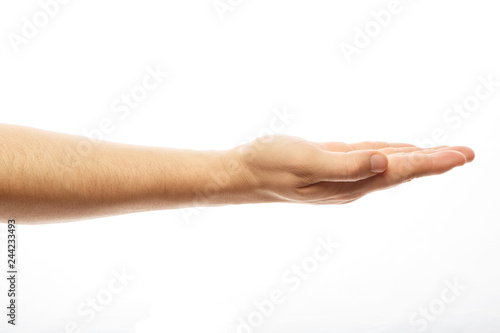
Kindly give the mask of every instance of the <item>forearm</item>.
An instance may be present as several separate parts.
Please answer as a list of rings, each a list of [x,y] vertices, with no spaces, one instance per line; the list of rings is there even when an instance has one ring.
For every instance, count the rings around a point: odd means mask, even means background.
[[[192,206],[206,206],[251,201],[245,170],[231,151],[199,151],[135,146],[101,141],[92,143],[87,138],[50,132],[20,126],[0,125],[0,196],[0,211],[2,219],[15,218],[21,223],[68,221],[136,212]]]

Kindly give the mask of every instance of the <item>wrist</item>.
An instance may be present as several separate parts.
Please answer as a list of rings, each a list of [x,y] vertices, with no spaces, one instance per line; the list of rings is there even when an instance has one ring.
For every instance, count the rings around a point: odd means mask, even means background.
[[[206,196],[211,204],[215,205],[234,204],[240,204],[256,202],[255,199],[259,184],[258,179],[241,157],[238,147],[233,149],[220,151],[213,151],[208,153],[211,159],[211,167],[207,168],[207,179],[202,190],[202,194]]]

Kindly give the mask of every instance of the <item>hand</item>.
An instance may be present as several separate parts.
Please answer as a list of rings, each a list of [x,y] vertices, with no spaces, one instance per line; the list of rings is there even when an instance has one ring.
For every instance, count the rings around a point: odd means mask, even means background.
[[[245,178],[257,197],[257,202],[297,202],[317,204],[342,204],[351,202],[371,192],[392,187],[419,177],[440,174],[474,160],[474,153],[470,148],[444,146],[426,149],[407,144],[378,142],[365,142],[350,144],[335,142],[316,143],[307,141],[297,137],[275,135],[257,139],[248,144],[237,147],[233,150],[247,171]]]

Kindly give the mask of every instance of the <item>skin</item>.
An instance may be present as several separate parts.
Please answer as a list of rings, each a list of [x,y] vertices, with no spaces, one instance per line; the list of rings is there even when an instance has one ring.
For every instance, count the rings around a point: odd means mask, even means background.
[[[475,154],[470,148],[445,146],[427,149],[401,143],[365,142],[350,144],[338,142],[310,142],[297,137],[278,135],[257,139],[248,144],[221,151],[198,151],[129,145],[100,141],[92,141],[83,137],[12,125],[0,125],[0,222],[15,218],[17,223],[32,224],[74,221],[137,212],[198,206],[218,206],[232,204],[283,202],[318,204],[345,204],[358,199],[371,192],[392,187],[419,177],[441,174],[473,160]]]

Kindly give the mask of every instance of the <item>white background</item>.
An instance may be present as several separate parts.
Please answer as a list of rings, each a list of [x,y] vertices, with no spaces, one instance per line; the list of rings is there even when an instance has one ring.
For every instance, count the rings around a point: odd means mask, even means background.
[[[373,140],[416,143],[431,138],[435,128],[441,128],[445,139],[435,145],[468,145],[476,151],[476,161],[442,176],[420,179],[387,191],[377,193],[345,206],[314,206],[283,204],[249,205],[202,209],[188,219],[179,211],[162,211],[57,225],[19,226],[19,292],[18,327],[7,325],[2,305],[0,332],[66,332],[67,323],[76,322],[81,332],[238,332],[239,317],[245,320],[256,310],[254,302],[268,299],[273,288],[285,291],[286,299],[256,328],[240,332],[331,332],[420,332],[424,325],[409,322],[423,308],[435,306],[433,320],[424,320],[426,332],[499,332],[500,326],[498,164],[500,86],[454,127],[443,118],[448,109],[474,95],[480,76],[500,81],[499,8],[492,0],[460,1],[400,0],[400,12],[348,62],[341,50],[342,42],[353,44],[359,29],[375,19],[369,13],[386,9],[390,1],[320,1],[251,0],[233,1],[223,20],[210,1],[72,1],[62,6],[37,33],[16,49],[11,42],[13,34],[21,36],[24,23],[42,10],[39,2],[32,0],[0,2],[0,98],[1,122],[75,134],[98,128],[100,120],[111,117],[115,128],[103,138],[116,142],[196,149],[226,149],[255,137],[272,122],[276,109],[289,111],[297,116],[279,132],[317,141],[356,141]],[[111,111],[113,102],[142,82],[148,66],[169,72],[169,77],[123,120]],[[318,237],[335,239],[341,246],[293,292],[282,277],[295,264],[300,264],[314,253]],[[76,312],[90,298],[103,295],[115,272],[123,269],[134,278],[89,320]],[[447,305],[439,299],[454,280],[466,288]],[[0,304],[6,304],[6,279],[1,279]],[[2,267],[5,272],[6,252],[4,239],[0,238]]]

